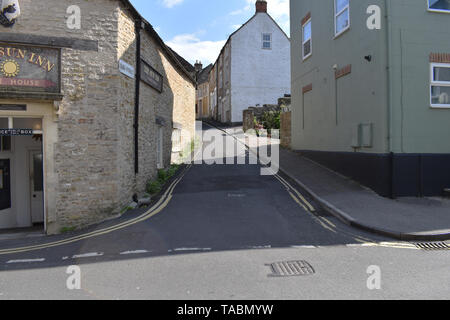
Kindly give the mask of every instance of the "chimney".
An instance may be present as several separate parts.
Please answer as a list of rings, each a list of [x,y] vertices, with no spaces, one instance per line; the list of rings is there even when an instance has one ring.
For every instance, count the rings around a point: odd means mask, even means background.
[[[198,73],[203,70],[203,66],[201,62],[200,61],[196,61],[195,66],[194,64],[195,70]]]
[[[256,3],[256,13],[267,13],[267,1],[265,0],[257,0]]]

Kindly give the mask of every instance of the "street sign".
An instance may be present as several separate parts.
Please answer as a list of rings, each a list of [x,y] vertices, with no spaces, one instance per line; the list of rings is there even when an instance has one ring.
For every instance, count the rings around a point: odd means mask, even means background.
[[[34,135],[33,130],[34,129],[0,129],[0,136],[30,136]]]
[[[135,68],[129,64],[122,60],[119,60],[119,71],[123,74],[133,79],[135,78]]]

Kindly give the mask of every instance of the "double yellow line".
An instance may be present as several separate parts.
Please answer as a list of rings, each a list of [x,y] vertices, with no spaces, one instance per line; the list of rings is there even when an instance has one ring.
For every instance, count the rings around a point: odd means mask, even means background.
[[[283,178],[280,175],[276,174],[275,177],[287,190],[292,198],[302,207],[305,211],[314,212],[316,211],[314,207],[310,204],[303,195]]]
[[[176,180],[174,180],[158,202],[147,211],[141,215],[135,218],[129,220],[110,227],[94,231],[73,237],[58,241],[38,245],[0,250],[0,255],[4,255],[34,251],[54,247],[60,246],[103,235],[119,230],[149,219],[163,210],[168,205],[172,198],[174,189],[182,179],[186,173],[191,167],[193,165],[189,165]]]
[[[351,237],[355,240],[361,243],[374,243],[371,240],[349,232],[337,229],[339,228],[336,225],[326,218],[318,215],[316,210],[310,202],[295,188],[291,184],[278,174],[274,174],[275,178],[286,188],[289,194],[294,201],[307,212],[309,212],[314,220],[324,228],[331,232],[336,233],[339,231],[346,234]]]

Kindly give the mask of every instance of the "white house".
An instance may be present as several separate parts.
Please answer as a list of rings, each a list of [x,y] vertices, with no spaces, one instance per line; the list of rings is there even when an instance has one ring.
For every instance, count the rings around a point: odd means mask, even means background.
[[[290,71],[290,39],[274,20],[267,12],[267,1],[259,0],[256,3],[256,14],[229,37],[215,64],[217,81],[217,107],[215,111],[215,118],[219,121],[225,123],[241,123],[243,119],[243,111],[251,106],[267,104],[276,104],[278,99],[286,94],[290,93],[291,80]]]

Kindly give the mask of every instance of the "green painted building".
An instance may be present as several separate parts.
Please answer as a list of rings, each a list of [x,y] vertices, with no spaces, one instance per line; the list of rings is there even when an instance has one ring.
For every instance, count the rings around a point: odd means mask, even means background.
[[[292,0],[291,4],[292,118],[292,147],[306,156],[371,188],[383,196],[423,196],[442,195],[445,189],[450,187],[450,0]]]

